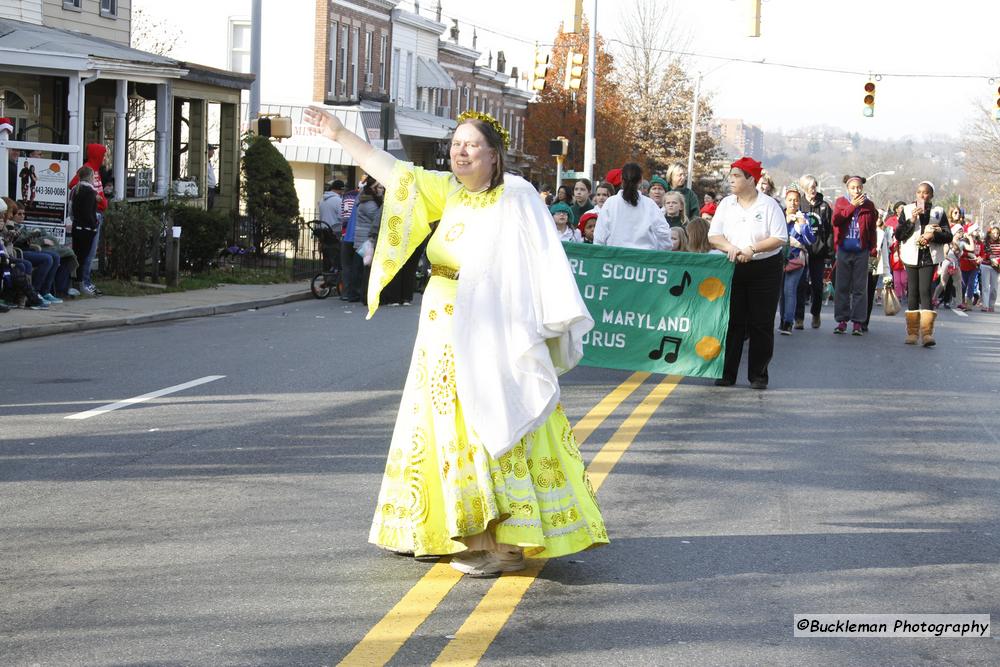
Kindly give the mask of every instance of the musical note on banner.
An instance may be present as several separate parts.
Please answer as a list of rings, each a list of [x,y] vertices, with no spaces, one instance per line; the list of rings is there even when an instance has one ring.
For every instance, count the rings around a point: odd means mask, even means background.
[[[670,288],[670,294],[676,297],[681,296],[685,290],[692,282],[692,277],[688,271],[684,271],[682,278],[681,283]]]
[[[673,363],[677,361],[679,354],[679,348],[683,340],[680,338],[672,336],[663,336],[659,348],[649,352],[649,358],[654,360],[660,358],[662,354],[664,360],[668,363]],[[668,343],[673,346],[674,349],[664,354],[664,350]]]

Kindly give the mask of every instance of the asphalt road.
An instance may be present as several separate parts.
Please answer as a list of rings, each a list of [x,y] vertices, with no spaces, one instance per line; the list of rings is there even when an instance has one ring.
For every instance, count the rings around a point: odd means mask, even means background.
[[[7,665],[331,665],[341,660],[432,566],[386,553],[367,544],[367,534],[416,326],[416,308],[385,308],[368,323],[360,310],[331,299],[158,325],[20,341],[4,345],[0,412],[0,663]],[[902,346],[903,320],[875,316],[869,337],[832,336],[829,308],[823,329],[778,338],[769,391],[715,387],[707,380],[685,379],[649,420],[598,492],[613,544],[547,564],[481,659],[486,665],[837,664],[999,664],[1000,642],[995,639],[793,639],[795,613],[989,613],[1000,620],[1000,430],[997,426],[1000,316],[942,312],[936,350]],[[494,582],[462,579],[394,656],[392,665],[431,664]],[[563,378],[565,409],[575,422],[630,374],[580,367]],[[582,449],[588,461],[660,379],[653,375],[587,441]],[[68,420],[66,416],[215,374],[226,377],[89,418]]]

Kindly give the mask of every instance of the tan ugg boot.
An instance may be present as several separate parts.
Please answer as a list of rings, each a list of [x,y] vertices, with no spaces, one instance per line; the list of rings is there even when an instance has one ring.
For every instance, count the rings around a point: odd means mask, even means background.
[[[922,339],[922,346],[929,347],[935,346],[936,342],[933,336],[934,325],[937,313],[931,310],[919,310],[920,318],[920,331]]]
[[[907,335],[904,342],[908,345],[915,345],[918,340],[920,325],[920,315],[921,311],[917,310],[918,311],[905,311],[905,317],[906,321]]]

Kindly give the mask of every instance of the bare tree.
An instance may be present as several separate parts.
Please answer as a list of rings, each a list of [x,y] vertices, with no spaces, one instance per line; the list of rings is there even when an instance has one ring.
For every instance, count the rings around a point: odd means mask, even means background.
[[[155,112],[151,112],[148,102],[138,95],[130,95],[126,117],[127,153],[128,164],[135,168],[148,167],[152,162],[155,151],[153,145],[155,137]],[[174,25],[161,19],[155,19],[142,9],[137,9],[132,13],[130,47],[157,55],[170,57],[180,40],[181,33]]]
[[[686,61],[678,52],[684,51],[691,38],[681,27],[676,3],[669,0],[635,0],[632,10],[626,13],[620,30],[626,39],[619,42],[616,55],[617,75],[630,118],[630,141],[634,158],[641,162],[650,172],[661,172],[674,162],[686,163],[690,133],[690,123],[694,92],[694,83],[688,74]],[[717,159],[716,143],[707,132],[699,132],[695,150],[696,171],[707,171]],[[711,123],[712,112],[709,100],[704,99],[700,107],[698,126],[705,128]]]
[[[979,193],[981,200],[981,211],[988,220],[996,220],[1000,215],[1000,123],[988,109],[981,107],[981,111],[965,132],[963,139],[965,150],[965,171],[974,191]]]

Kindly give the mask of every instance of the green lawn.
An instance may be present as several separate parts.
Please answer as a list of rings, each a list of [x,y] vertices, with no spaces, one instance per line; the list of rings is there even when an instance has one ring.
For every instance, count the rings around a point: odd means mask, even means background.
[[[97,278],[96,284],[108,296],[140,296],[212,288],[220,284],[275,284],[291,282],[291,268],[282,269],[242,269],[238,270],[216,269],[202,273],[181,276],[178,287],[155,288],[131,282]],[[162,278],[160,284],[165,284]]]

